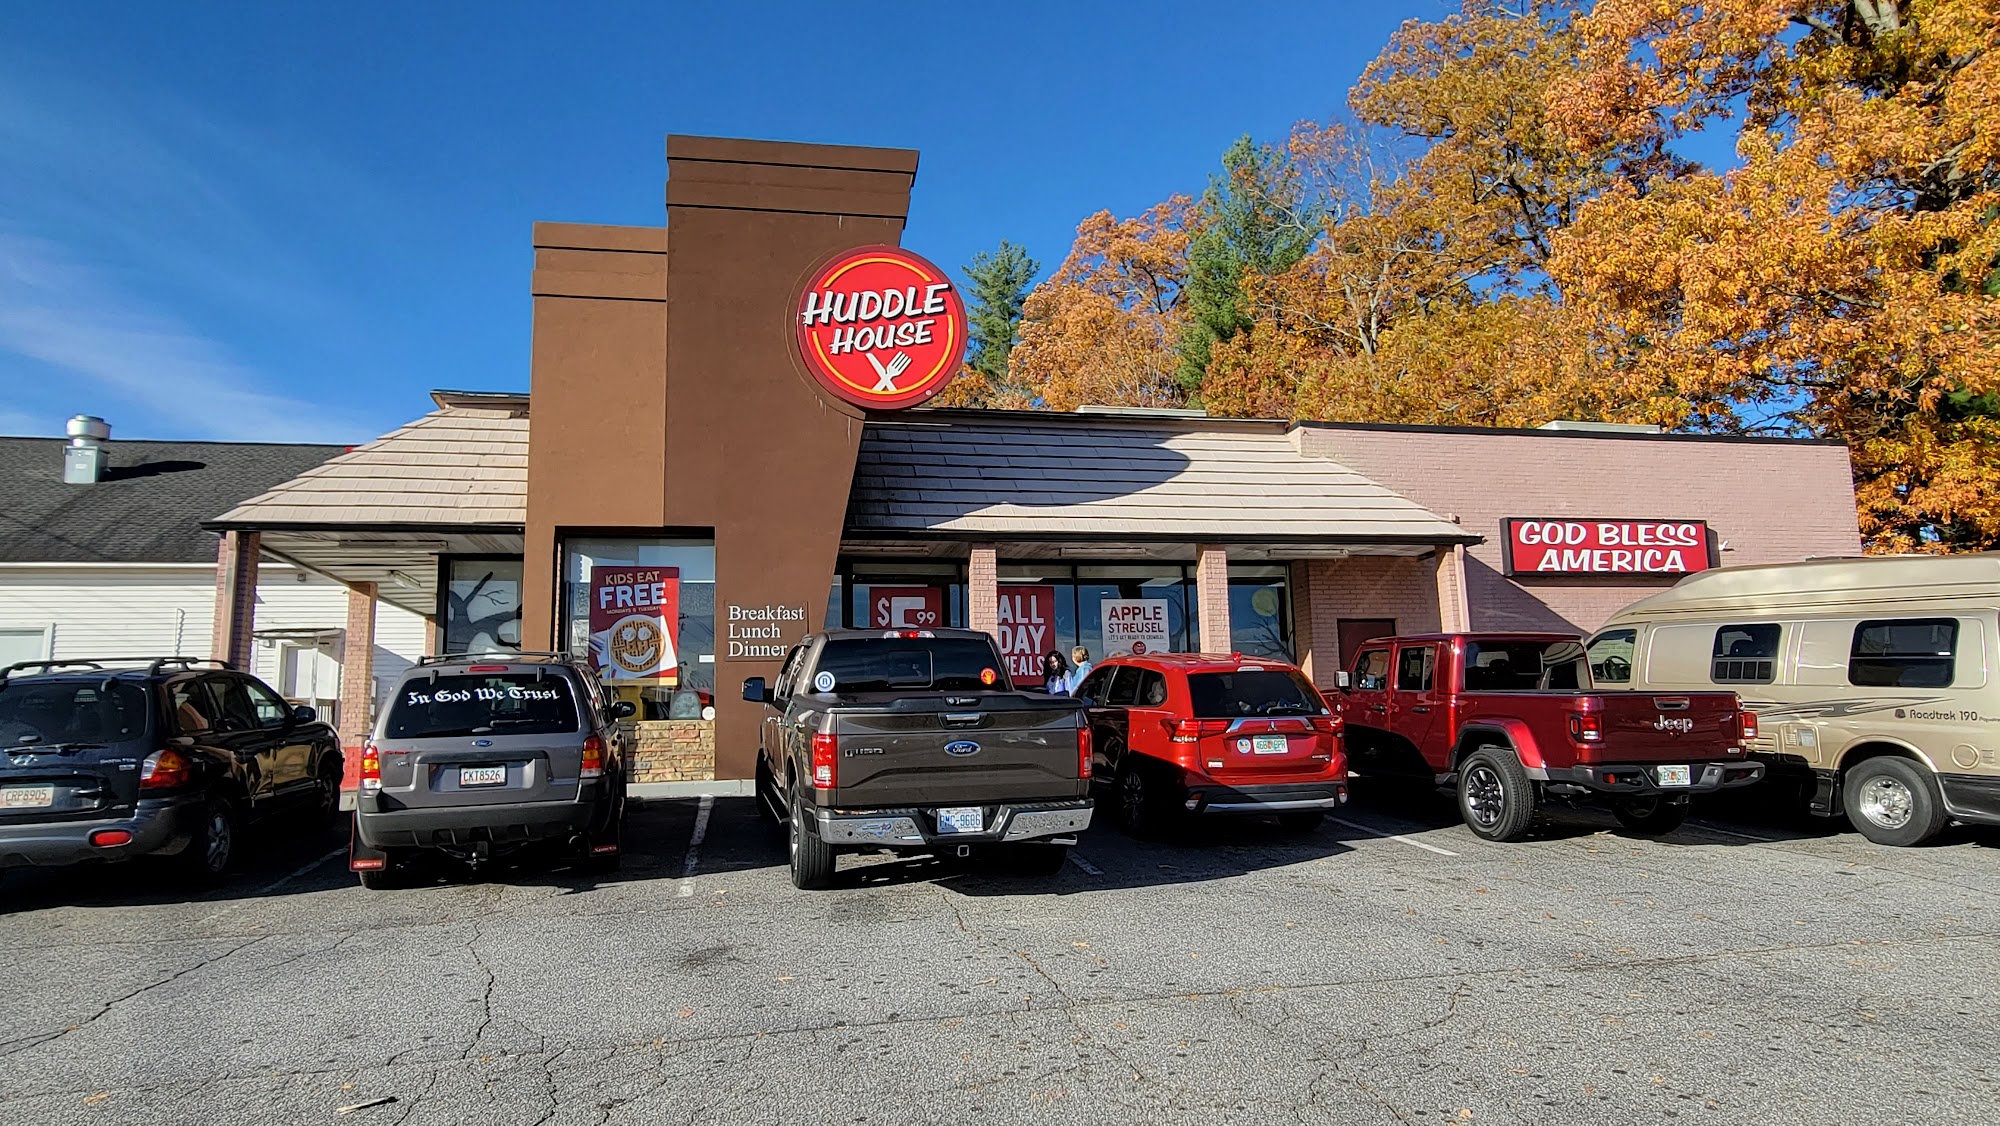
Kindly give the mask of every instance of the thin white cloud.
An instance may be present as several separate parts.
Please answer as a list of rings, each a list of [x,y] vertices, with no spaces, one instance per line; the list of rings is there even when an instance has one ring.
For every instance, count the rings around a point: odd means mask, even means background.
[[[83,379],[145,408],[154,419],[170,423],[184,436],[267,441],[356,441],[371,436],[364,426],[324,407],[262,390],[260,377],[232,358],[226,350],[177,318],[135,300],[54,242],[0,232],[0,349]],[[88,394],[79,396],[79,408],[87,404]]]

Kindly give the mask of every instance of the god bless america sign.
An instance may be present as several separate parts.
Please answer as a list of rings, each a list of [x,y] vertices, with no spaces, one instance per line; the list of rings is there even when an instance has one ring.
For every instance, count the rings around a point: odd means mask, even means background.
[[[838,255],[813,273],[800,297],[796,323],[800,356],[810,374],[823,389],[843,401],[871,410],[892,410],[915,406],[935,396],[958,372],[969,332],[963,304],[949,276],[926,259],[894,246],[864,246]]]
[[[1508,518],[1505,523],[1508,575],[1559,574],[1680,574],[1708,569],[1715,564],[1710,530],[1703,521]]]

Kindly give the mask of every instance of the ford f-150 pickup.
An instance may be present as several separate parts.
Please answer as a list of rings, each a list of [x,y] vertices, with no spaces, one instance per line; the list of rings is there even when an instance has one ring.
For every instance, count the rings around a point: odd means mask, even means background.
[[[1455,784],[1462,819],[1476,835],[1501,842],[1522,836],[1542,802],[1606,802],[1623,825],[1636,832],[1667,833],[1687,816],[1689,795],[1754,783],[1765,768],[1746,757],[1745,744],[1755,736],[1755,719],[1731,692],[1592,693],[1583,646],[1574,635],[1527,633],[1452,634],[1379,638],[1359,645],[1344,686],[1348,754],[1356,774],[1420,776],[1439,785]]]
[[[792,882],[799,888],[821,888],[832,882],[838,852],[885,850],[968,855],[976,851],[1002,854],[1024,873],[1053,875],[1090,819],[1091,735],[1082,700],[1015,691],[992,637],[972,630],[833,631],[808,637],[788,654],[775,684],[753,677],[744,683],[744,699],[766,704],[757,771],[758,796],[766,811],[786,826]]]

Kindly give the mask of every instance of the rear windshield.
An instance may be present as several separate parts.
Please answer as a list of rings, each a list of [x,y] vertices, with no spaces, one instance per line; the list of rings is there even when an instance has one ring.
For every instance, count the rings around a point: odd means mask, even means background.
[[[1188,680],[1194,718],[1231,718],[1249,716],[1316,715],[1325,710],[1320,695],[1296,671],[1270,670],[1190,673]]]
[[[827,641],[809,683],[800,685],[802,691],[858,692],[900,690],[975,690],[985,688],[1011,690],[1004,666],[990,643],[979,639],[944,638],[887,640],[872,638],[853,638]],[[983,675],[993,676],[990,685]]]
[[[147,727],[147,695],[140,685],[114,682],[107,687],[102,680],[58,680],[22,683],[17,681],[0,685],[0,747],[77,743],[106,744],[143,736]]]
[[[578,731],[578,716],[570,684],[564,676],[526,673],[444,675],[406,680],[399,688],[389,713],[384,735],[394,739],[487,734],[552,734]]]
[[[1464,688],[1473,691],[1519,691],[1534,690],[1539,687],[1544,669],[1544,655],[1550,643],[1517,641],[1513,642],[1471,642],[1466,644],[1463,676]]]

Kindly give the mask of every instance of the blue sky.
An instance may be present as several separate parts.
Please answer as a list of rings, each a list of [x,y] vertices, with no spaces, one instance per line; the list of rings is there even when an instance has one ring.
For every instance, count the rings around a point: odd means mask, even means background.
[[[1235,135],[1279,138],[1294,121],[1337,113],[1349,85],[1399,22],[1451,11],[1441,0],[1388,3],[913,4],[513,3],[104,3],[15,0],[0,29],[0,433],[54,435],[75,412],[107,416],[116,437],[361,442],[425,411],[429,388],[525,389],[528,384],[530,225],[535,220],[660,224],[668,132],[919,148],[923,153],[905,244],[953,268],[1005,237],[1026,245],[1048,271],[1063,257],[1078,220],[1101,208],[1128,215],[1176,191],[1197,191]]]

